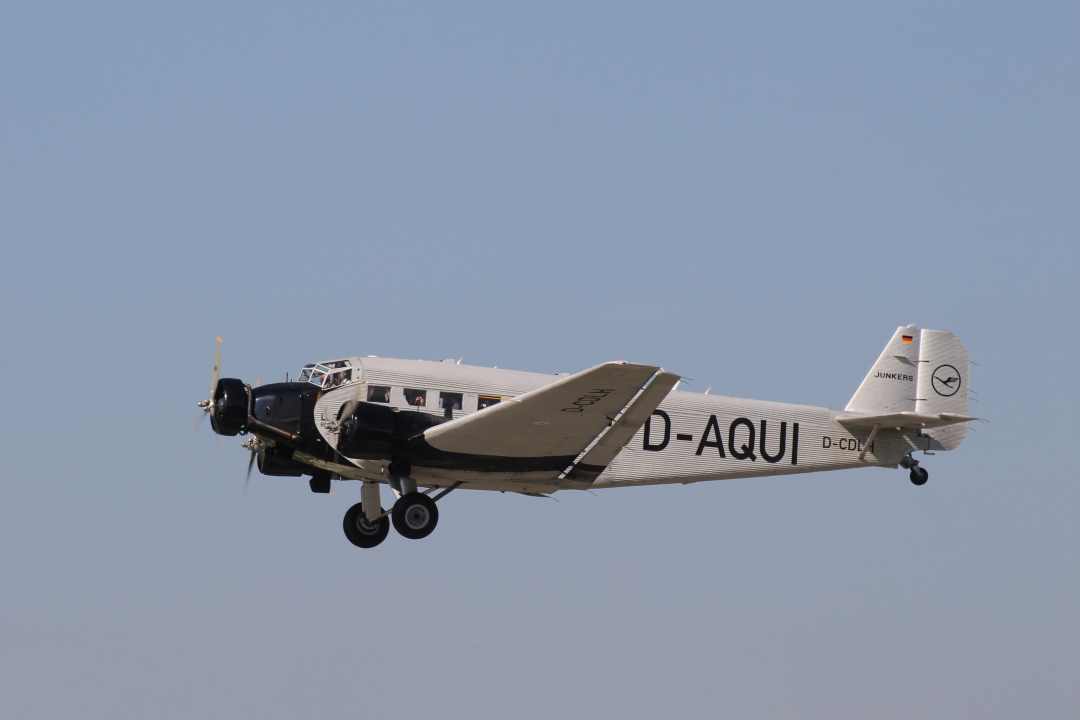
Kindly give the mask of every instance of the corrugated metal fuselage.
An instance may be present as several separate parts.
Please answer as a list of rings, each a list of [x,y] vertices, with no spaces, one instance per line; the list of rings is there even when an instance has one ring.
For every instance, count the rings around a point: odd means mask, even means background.
[[[870,446],[864,448],[867,432],[857,436],[835,420],[837,412],[827,408],[672,391],[604,471],[590,481],[552,478],[550,473],[467,471],[414,465],[412,475],[420,485],[444,486],[460,482],[471,488],[543,493],[558,490],[693,482],[873,466],[894,466],[912,446],[910,439],[895,431],[879,432]],[[476,412],[480,399],[511,398],[556,380],[559,376],[431,361],[351,357],[351,365],[362,369],[349,384],[324,393],[315,406],[316,423],[328,444],[337,445],[332,423],[342,405],[351,398],[367,399],[368,387],[389,388],[389,405],[441,415],[440,393],[456,393],[462,396],[461,410],[453,410],[454,417]],[[360,478],[388,481],[387,460],[353,460]],[[423,405],[417,406],[415,391],[408,402],[405,390],[422,390]]]

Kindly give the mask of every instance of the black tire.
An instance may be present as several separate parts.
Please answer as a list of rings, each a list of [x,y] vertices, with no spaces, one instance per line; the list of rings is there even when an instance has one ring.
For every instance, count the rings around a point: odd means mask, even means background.
[[[343,527],[346,538],[357,547],[366,548],[371,548],[380,544],[388,536],[390,523],[389,518],[384,514],[376,523],[370,523],[367,519],[360,502],[348,509],[344,516]]]
[[[911,469],[909,476],[910,480],[914,485],[919,486],[925,485],[928,480],[928,471],[921,467],[915,467]]]
[[[309,479],[309,486],[312,493],[329,493],[331,488],[331,477],[329,473],[316,473]]]
[[[399,498],[391,512],[391,516],[395,530],[404,537],[411,539],[419,539],[429,536],[436,526],[438,521],[438,512],[436,504],[429,496],[419,493],[410,493]]]

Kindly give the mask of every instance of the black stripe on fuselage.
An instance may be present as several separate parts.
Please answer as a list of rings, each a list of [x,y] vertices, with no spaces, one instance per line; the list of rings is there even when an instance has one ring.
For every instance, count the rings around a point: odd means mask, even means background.
[[[484,455],[446,451],[434,447],[421,436],[409,441],[409,461],[415,466],[442,469],[500,473],[535,472],[561,472],[572,464],[576,456],[571,455],[561,456],[515,457]],[[602,471],[603,467],[578,465],[579,468],[588,467],[590,472],[597,470]]]

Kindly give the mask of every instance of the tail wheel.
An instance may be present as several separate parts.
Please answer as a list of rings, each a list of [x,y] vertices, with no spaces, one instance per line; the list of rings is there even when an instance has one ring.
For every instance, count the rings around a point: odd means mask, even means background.
[[[912,468],[909,474],[910,481],[917,486],[921,486],[927,483],[928,479],[928,471],[921,467],[917,466]]]
[[[402,496],[395,504],[391,512],[391,516],[395,530],[404,537],[411,539],[420,539],[429,535],[436,527],[438,520],[438,511],[435,502],[426,495],[414,492]]]
[[[376,547],[388,536],[390,523],[389,519],[384,513],[376,522],[369,521],[360,502],[347,509],[343,521],[343,527],[346,538],[357,547],[366,548]]]

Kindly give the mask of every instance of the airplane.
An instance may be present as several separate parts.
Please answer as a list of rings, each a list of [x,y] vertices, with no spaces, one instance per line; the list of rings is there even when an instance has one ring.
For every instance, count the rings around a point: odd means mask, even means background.
[[[604,363],[576,373],[557,375],[464,365],[458,360],[436,361],[357,356],[306,364],[295,381],[250,385],[237,378],[220,378],[221,338],[217,337],[209,398],[198,403],[218,435],[247,435],[243,446],[250,450],[248,477],[254,463],[265,476],[308,476],[311,492],[329,493],[332,479],[360,482],[360,502],[347,509],[342,522],[346,539],[360,548],[373,548],[387,538],[391,524],[405,539],[428,537],[439,522],[438,502],[456,489],[498,491],[545,497],[562,490],[589,490],[659,484],[677,484],[867,467],[905,468],[913,485],[924,485],[930,475],[913,454],[956,449],[967,433],[969,360],[966,349],[954,333],[906,325],[898,327],[843,410],[679,391],[680,376],[653,365],[621,361]],[[389,511],[382,506],[382,486],[389,486],[395,499]]]

